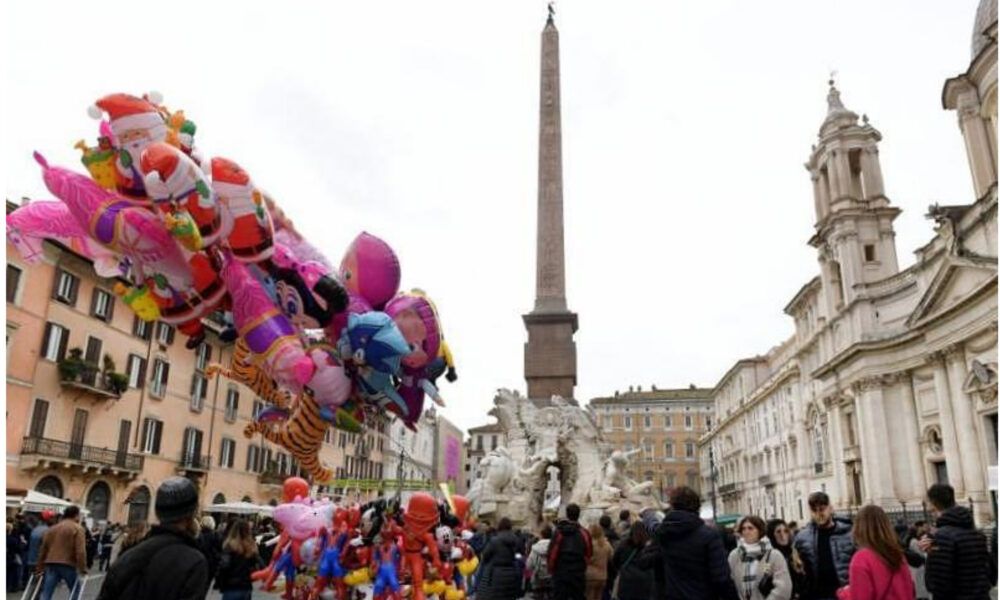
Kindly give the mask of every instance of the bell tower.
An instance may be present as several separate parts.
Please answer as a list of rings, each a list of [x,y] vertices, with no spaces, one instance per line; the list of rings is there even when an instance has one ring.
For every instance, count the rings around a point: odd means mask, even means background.
[[[809,243],[818,249],[827,315],[832,317],[849,305],[856,296],[854,286],[884,279],[898,272],[893,222],[901,211],[891,205],[885,194],[878,149],[881,133],[870,124],[866,115],[859,120],[858,115],[844,106],[835,83],[831,78],[827,100],[828,110],[806,167],[812,179],[816,217],[815,232]]]

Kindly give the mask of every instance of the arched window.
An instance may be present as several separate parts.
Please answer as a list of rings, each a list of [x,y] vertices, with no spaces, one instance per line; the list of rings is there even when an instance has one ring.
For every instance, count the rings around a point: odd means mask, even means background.
[[[59,478],[50,475],[43,478],[37,483],[35,489],[39,492],[56,498],[63,499],[63,486]]]
[[[251,503],[253,502],[251,497],[247,495],[245,495],[244,497],[243,495],[242,501],[245,502]]]
[[[128,501],[129,506],[128,517],[128,523],[131,525],[148,521],[150,500],[151,496],[149,489],[145,486],[138,486],[132,493]]]
[[[91,488],[87,495],[86,502],[86,507],[90,512],[93,519],[97,521],[105,521],[108,519],[111,491],[107,483],[98,480]]]
[[[226,499],[225,495],[220,492],[220,493],[215,494],[214,498],[213,496],[212,504],[222,504],[226,503]]]

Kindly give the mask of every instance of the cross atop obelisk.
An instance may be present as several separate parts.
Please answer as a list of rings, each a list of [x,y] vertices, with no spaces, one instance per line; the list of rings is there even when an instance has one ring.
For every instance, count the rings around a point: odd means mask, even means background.
[[[533,311],[523,317],[528,333],[528,341],[525,346],[525,377],[528,387],[528,397],[542,404],[549,403],[553,394],[572,401],[576,379],[576,355],[573,335],[577,328],[577,315],[567,309],[565,278],[562,179],[560,77],[558,31],[554,23],[554,11],[550,2],[548,18],[542,33],[540,100],[536,278],[536,296]]]

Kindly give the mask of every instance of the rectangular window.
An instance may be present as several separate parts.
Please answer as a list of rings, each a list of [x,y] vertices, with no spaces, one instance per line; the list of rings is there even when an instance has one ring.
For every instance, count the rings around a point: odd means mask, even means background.
[[[260,460],[261,456],[260,449],[257,445],[250,444],[247,449],[246,472],[260,472]]]
[[[625,416],[624,419],[624,427],[627,431],[632,429],[632,425],[631,416]]]
[[[157,342],[161,345],[168,346],[172,344],[174,337],[174,328],[170,325],[159,321],[157,331]]]
[[[84,358],[84,361],[100,367],[101,351],[102,353],[103,344],[102,340],[94,337],[88,337]]]
[[[230,422],[234,422],[237,417],[239,401],[239,394],[237,388],[229,388],[227,392],[226,404],[225,419]]]
[[[866,262],[876,262],[876,255],[875,246],[871,244],[864,244],[864,257]]]
[[[220,466],[228,468],[233,468],[236,449],[236,443],[234,440],[227,438],[223,438],[221,444]]]
[[[649,430],[652,426],[652,421],[651,416],[647,415],[643,416],[644,422],[644,429]]]
[[[110,322],[113,316],[114,298],[111,293],[101,289],[95,288],[92,296],[91,315],[105,322]]]
[[[70,306],[75,306],[79,284],[79,278],[61,269],[57,271],[55,284],[52,295],[53,299]]]
[[[695,446],[694,442],[685,442],[685,458],[694,458],[695,454]]]
[[[672,418],[669,414],[664,417],[665,421],[665,428],[668,429],[672,428]]]
[[[710,429],[712,426],[712,417],[710,416],[706,416],[706,427]]]
[[[264,402],[259,399],[255,399],[253,403],[252,416],[255,420],[259,415],[264,409]]]
[[[142,388],[144,384],[146,367],[146,359],[134,354],[129,354],[127,364],[127,372],[129,379],[129,388]]]
[[[23,271],[18,267],[8,264],[7,267],[6,290],[6,298],[8,303],[16,303]]]
[[[134,318],[132,331],[133,335],[147,341],[150,339],[152,331],[152,323],[142,320],[137,314]]]
[[[192,375],[190,409],[198,413],[202,411],[207,393],[208,382],[202,374],[197,372]]]
[[[690,431],[693,427],[693,417],[690,415],[685,415],[684,421],[685,429]]]
[[[41,399],[36,399],[32,415],[32,419],[29,432],[29,436],[33,438],[43,438],[46,424],[49,405],[48,401]]]
[[[154,369],[151,384],[151,396],[159,398],[163,398],[166,393],[169,374],[169,370],[170,364],[160,359],[154,359]]]
[[[491,449],[496,449],[498,444],[498,439],[496,435],[492,435],[494,436],[491,436]]]
[[[69,330],[64,327],[50,322],[46,324],[43,343],[42,356],[47,360],[55,362],[61,360],[65,357],[69,334]]]
[[[160,451],[160,445],[162,434],[163,422],[154,418],[146,418],[143,422],[142,445],[142,451],[146,453],[157,455]]]
[[[666,458],[674,458],[674,446],[672,441],[666,441],[664,450]]]
[[[211,360],[212,348],[209,344],[203,343],[198,346],[196,357],[196,369],[200,371],[204,371]]]

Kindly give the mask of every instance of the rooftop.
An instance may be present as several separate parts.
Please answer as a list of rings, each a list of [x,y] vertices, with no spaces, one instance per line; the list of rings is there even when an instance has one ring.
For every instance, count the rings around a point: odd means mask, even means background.
[[[651,390],[643,391],[641,389],[627,392],[616,392],[614,396],[593,398],[589,403],[593,405],[628,403],[642,403],[662,401],[711,400],[713,388],[702,388],[694,387],[674,389],[656,389],[655,387]]]

